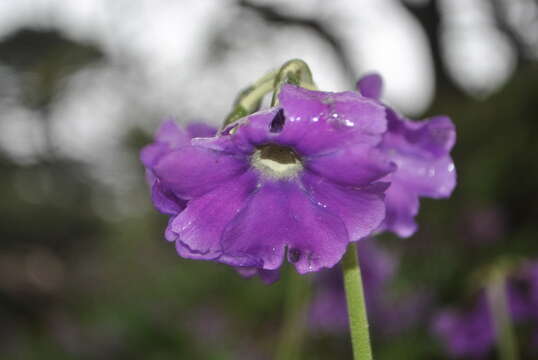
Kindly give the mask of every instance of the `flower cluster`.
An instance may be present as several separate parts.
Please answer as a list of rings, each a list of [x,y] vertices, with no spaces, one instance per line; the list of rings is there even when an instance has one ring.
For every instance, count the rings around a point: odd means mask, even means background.
[[[487,357],[493,350],[497,341],[491,311],[485,294],[481,290],[469,309],[445,309],[439,312],[434,321],[433,330],[451,356],[458,358],[463,357],[475,359],[482,359]],[[525,326],[530,330],[530,345],[538,351],[538,263],[534,262],[526,265],[520,270],[509,277],[506,290],[508,299],[510,314],[514,323]]]
[[[155,142],[142,150],[142,159],[152,186],[153,202],[158,210],[171,217],[165,233],[166,240],[175,242],[178,253],[185,258],[211,260],[237,267],[245,274],[261,273],[271,280],[285,258],[294,265],[300,274],[331,267],[340,261],[349,242],[359,240],[382,230],[392,231],[401,236],[409,236],[417,229],[413,219],[418,210],[418,197],[423,196],[437,198],[449,196],[455,185],[455,169],[449,154],[455,140],[454,126],[447,117],[437,117],[421,122],[409,121],[379,101],[382,85],[380,76],[370,75],[359,81],[358,90],[338,93],[314,91],[291,85],[281,86],[278,106],[249,115],[227,126],[214,136],[210,128],[183,131],[171,122],[166,122],[159,131]]]

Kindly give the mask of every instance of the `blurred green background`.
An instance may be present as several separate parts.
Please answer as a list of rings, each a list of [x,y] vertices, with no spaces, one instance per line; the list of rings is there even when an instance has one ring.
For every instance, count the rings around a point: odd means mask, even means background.
[[[421,200],[418,233],[407,240],[384,235],[377,242],[400,260],[397,275],[390,284],[395,295],[426,290],[429,300],[418,321],[404,331],[386,337],[377,333],[387,324],[372,324],[376,359],[449,359],[430,329],[436,309],[465,303],[467,296],[478,286],[475,273],[502,257],[536,258],[538,253],[538,37],[538,6],[536,1],[345,1],[332,3],[316,1],[154,1],[80,2],[8,0],[0,3],[0,353],[1,359],[271,359],[282,326],[287,276],[269,287],[257,279],[245,279],[223,264],[182,260],[162,235],[167,219],[152,209],[138,154],[164,116],[175,116],[180,123],[202,119],[217,126],[229,109],[235,94],[250,82],[289,58],[301,57],[310,63],[322,89],[348,90],[362,73],[377,69],[385,77],[387,100],[415,118],[447,113],[457,125],[458,141],[453,153],[458,173],[458,187],[449,201]],[[352,356],[347,333],[307,331],[301,359],[346,359]]]

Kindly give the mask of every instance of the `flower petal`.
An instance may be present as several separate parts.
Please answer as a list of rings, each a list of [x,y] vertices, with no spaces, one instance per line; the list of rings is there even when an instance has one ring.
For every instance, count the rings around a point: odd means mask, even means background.
[[[308,90],[290,85],[284,85],[279,97],[286,119],[282,131],[276,134],[277,142],[283,145],[292,145],[301,155],[315,155],[329,152],[347,144],[358,143],[377,144],[380,140],[380,136],[386,129],[386,119],[385,110],[381,105],[354,92],[328,93]]]
[[[202,122],[193,122],[187,125],[187,131],[190,138],[203,137],[213,137],[217,133],[217,129],[214,127]]]
[[[455,127],[448,117],[441,116],[422,121],[411,121],[401,117],[393,111],[388,111],[389,130],[385,135],[380,147],[397,165],[398,169],[393,175],[393,182],[401,183],[405,191],[413,191],[419,195],[435,198],[449,197],[456,184],[456,174],[454,164],[449,154],[455,142]]]
[[[328,181],[322,177],[307,172],[302,177],[302,181],[306,189],[317,202],[328,211],[336,215],[341,218],[345,225],[352,241],[356,241],[369,235],[378,228],[385,216],[385,206],[383,194],[388,185],[387,183],[375,183],[362,189],[340,186]]]
[[[394,232],[403,237],[411,236],[416,230],[417,226],[413,219],[416,215],[419,207],[418,198],[422,196],[433,198],[444,198],[450,196],[456,184],[456,173],[454,164],[449,154],[455,142],[455,131],[454,126],[448,117],[441,116],[423,121],[411,121],[403,118],[393,111],[388,109],[387,115],[389,123],[389,129],[379,147],[397,166],[397,170],[391,174],[391,186],[387,192],[387,218],[385,224],[385,228]]]
[[[271,133],[270,129],[272,121],[279,112],[281,108],[273,108],[268,110],[255,113],[239,122],[236,132],[232,137],[234,143],[241,152],[250,153],[254,151],[254,147],[266,144],[278,137],[278,134]]]
[[[363,76],[357,83],[357,88],[362,95],[366,97],[378,100],[381,96],[383,87],[383,81],[381,76],[377,73],[373,73]]]
[[[352,186],[364,186],[385,176],[390,172],[396,169],[395,165],[389,161],[388,157],[377,149],[365,144],[358,144],[346,147],[335,152],[321,156],[305,158],[305,164],[306,168],[338,184]]]
[[[175,215],[184,209],[186,201],[177,197],[170,189],[162,185],[162,183],[157,179],[155,179],[151,188],[152,194],[152,201],[156,209],[161,213],[171,215]]]
[[[155,142],[144,147],[141,151],[140,157],[143,164],[148,168],[150,168],[155,165],[162,156],[174,149],[176,149],[182,146],[189,145],[190,141],[189,135],[172,120],[165,120],[158,129],[155,135]]]
[[[189,201],[185,210],[175,217],[169,227],[171,232],[176,235],[177,249],[181,256],[188,258],[203,259],[216,259],[221,253],[220,239],[224,230],[227,225],[243,207],[247,199],[256,187],[257,178],[253,172],[246,172],[200,197]]]
[[[386,192],[385,202],[386,204],[386,217],[384,223],[384,227],[392,231],[401,237],[408,237],[415,233],[417,229],[417,225],[413,218],[418,214],[419,206],[418,195],[414,192],[407,189],[397,182],[393,182]]]
[[[224,254],[219,260],[234,266],[258,262],[263,269],[272,270],[281,266],[286,246],[288,250],[288,260],[294,264],[299,274],[318,270],[324,267],[332,267],[340,260],[344,253],[349,239],[344,225],[341,220],[313,202],[305,192],[300,189],[297,183],[286,181],[264,183],[255,195],[253,195],[248,204],[229,225],[223,235],[222,242]]]
[[[449,156],[434,160],[429,160],[397,154],[393,154],[392,159],[398,166],[398,170],[393,174],[392,179],[394,183],[399,183],[404,191],[414,191],[417,195],[433,198],[446,198],[451,194],[456,184],[456,175],[454,163]]]
[[[173,120],[169,119],[164,121],[163,122],[157,131],[155,137],[156,142],[162,143],[167,145],[171,148],[175,148],[189,144],[190,138],[189,134],[184,130]]]
[[[179,197],[186,199],[191,199],[202,195],[208,192],[234,177],[246,171],[249,165],[245,158],[239,157],[198,146],[187,146],[163,156],[154,168],[154,173],[164,185],[168,187]]]
[[[388,130],[383,139],[382,147],[391,147],[398,151],[411,156],[420,156],[425,158],[447,156],[455,144],[456,136],[455,127],[450,118],[443,116],[437,116],[421,121],[411,121],[400,116],[390,109],[387,112],[388,126]]]

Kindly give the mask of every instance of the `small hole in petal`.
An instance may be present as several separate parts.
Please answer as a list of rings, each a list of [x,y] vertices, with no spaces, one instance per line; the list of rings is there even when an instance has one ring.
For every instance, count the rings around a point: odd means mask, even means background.
[[[281,132],[284,126],[285,120],[285,118],[283,109],[280,109],[275,116],[272,121],[270,125],[270,132],[272,133],[276,133]]]
[[[295,263],[298,262],[301,256],[301,251],[297,249],[289,249],[288,254],[288,258],[291,263]]]

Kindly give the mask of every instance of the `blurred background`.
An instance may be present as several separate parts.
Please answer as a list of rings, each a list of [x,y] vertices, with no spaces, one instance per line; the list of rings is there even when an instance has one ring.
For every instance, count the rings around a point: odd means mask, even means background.
[[[480,281],[476,274],[500,258],[538,257],[538,26],[538,0],[340,0],[336,1],[186,0],[0,0],[0,358],[6,359],[270,359],[282,327],[286,277],[269,287],[257,279],[244,279],[225,265],[181,259],[162,235],[167,218],[153,210],[138,155],[164,117],[172,116],[184,124],[197,119],[218,126],[229,110],[235,95],[252,81],[291,58],[302,58],[310,65],[320,89],[336,91],[352,89],[359,75],[376,70],[385,78],[385,101],[415,119],[442,113],[452,117],[458,130],[458,141],[453,153],[460,182],[450,201],[422,200],[418,233],[407,240],[384,235],[375,242],[398,263],[386,288],[397,304],[410,296],[421,298],[410,311],[404,329],[385,331],[403,323],[402,317],[371,323],[377,359],[454,359],[431,328],[439,309],[465,307]],[[325,328],[308,321],[301,359],[344,359],[352,357],[346,329]],[[538,358],[526,340],[521,340],[525,359]],[[517,331],[527,340],[528,327]],[[497,358],[493,348],[484,358]]]

